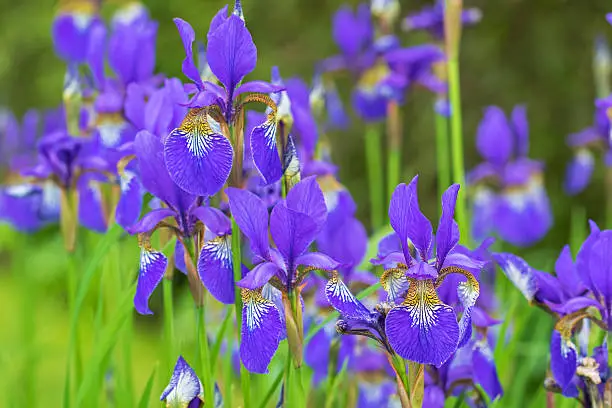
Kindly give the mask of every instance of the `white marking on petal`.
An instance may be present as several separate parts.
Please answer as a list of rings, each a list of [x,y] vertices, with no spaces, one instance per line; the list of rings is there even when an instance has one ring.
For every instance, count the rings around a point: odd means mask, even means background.
[[[164,256],[162,253],[155,251],[144,249],[142,249],[140,259],[140,274],[141,276],[145,275],[151,265],[162,260]]]
[[[122,192],[128,191],[130,187],[130,183],[135,179],[136,175],[136,174],[128,170],[125,170],[120,176],[120,187]]]
[[[251,296],[245,303],[244,307],[246,308],[246,324],[249,331],[253,331],[261,327],[263,316],[267,315],[270,311],[270,309],[275,308],[274,304],[260,296]]]
[[[34,185],[28,184],[20,184],[18,185],[14,185],[6,187],[5,192],[9,195],[16,198],[21,198],[27,196],[27,195],[32,193],[35,189]]]
[[[206,242],[202,247],[202,252],[205,252],[209,254],[211,258],[220,262],[226,267],[230,267],[232,264],[231,237],[231,235],[225,235],[216,238],[212,240]]]

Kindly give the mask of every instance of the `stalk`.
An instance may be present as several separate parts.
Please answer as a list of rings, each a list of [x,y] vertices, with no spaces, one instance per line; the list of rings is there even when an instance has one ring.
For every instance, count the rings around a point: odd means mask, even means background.
[[[172,372],[173,366],[173,361],[175,358],[174,333],[174,320],[173,303],[172,280],[167,274],[162,281],[163,291],[164,325],[164,340],[166,351],[166,372]]]
[[[445,190],[451,183],[451,170],[449,166],[450,161],[449,158],[449,150],[448,119],[442,115],[434,111],[435,118],[436,140],[437,169],[438,183],[438,197],[442,197]],[[440,214],[442,208],[440,203]]]
[[[210,351],[207,333],[206,330],[205,299],[204,301],[204,305],[197,306],[196,311],[196,316],[197,320],[196,324],[197,342],[197,349],[196,351],[203,376],[204,397],[206,402],[214,401],[214,381],[210,359]]]
[[[388,356],[389,361],[392,368],[394,372],[396,377],[397,389],[401,404],[403,408],[413,408],[410,396],[409,378],[406,375],[406,368],[405,361],[397,355],[393,354]]]
[[[369,191],[371,215],[370,214],[372,230],[376,230],[383,225],[384,217],[384,193],[383,186],[382,161],[381,142],[380,127],[376,124],[367,124],[365,132],[365,147],[366,165],[368,172]]]
[[[387,178],[388,182],[387,187],[387,200],[390,201],[395,188],[399,184],[401,176],[401,147],[402,125],[400,108],[397,102],[393,101],[389,101],[387,108],[387,135],[388,141]]]
[[[453,182],[465,187],[465,175],[463,146],[462,123],[459,65],[459,46],[461,34],[461,22],[462,0],[446,0],[445,15],[445,35],[448,71],[449,93],[451,108],[451,154]],[[455,213],[459,224],[461,240],[463,243],[470,242],[468,217],[466,207],[465,193],[460,192],[458,196]]]

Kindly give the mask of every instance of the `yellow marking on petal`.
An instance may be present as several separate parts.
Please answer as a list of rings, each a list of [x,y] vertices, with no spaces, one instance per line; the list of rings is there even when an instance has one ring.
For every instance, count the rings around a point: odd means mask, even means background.
[[[377,85],[389,75],[390,71],[389,67],[383,62],[379,61],[371,68],[366,71],[360,78],[357,86],[361,89],[366,91],[370,91],[374,90]]]
[[[408,307],[413,327],[416,326],[426,329],[436,324],[437,320],[437,313],[438,309],[445,306],[440,300],[437,294],[432,280],[426,279],[421,280],[408,277],[409,285],[406,297],[402,305]]]
[[[257,102],[262,103],[268,106],[274,112],[273,117],[276,117],[276,113],[278,109],[276,104],[269,95],[258,93],[252,93],[245,96],[242,103],[243,105],[252,102]]]
[[[214,133],[208,121],[208,113],[209,109],[206,107],[202,108],[198,108],[190,109],[184,118],[179,127],[182,130],[187,133],[195,135],[210,135]]]
[[[125,169],[130,162],[137,157],[134,153],[129,155],[125,156],[120,159],[117,164],[117,172],[119,175],[123,177],[125,173]]]

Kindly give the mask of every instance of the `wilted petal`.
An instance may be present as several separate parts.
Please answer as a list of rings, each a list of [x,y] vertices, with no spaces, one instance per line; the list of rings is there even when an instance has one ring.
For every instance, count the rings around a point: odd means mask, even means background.
[[[564,396],[569,397],[578,397],[578,391],[572,382],[577,366],[577,357],[575,348],[571,341],[563,339],[560,333],[555,330],[552,335],[550,348],[551,360],[551,370],[556,383],[561,387]]]
[[[277,124],[274,118],[268,118],[268,120],[260,125],[253,128],[250,137],[250,144],[251,152],[254,163],[264,180],[266,184],[271,184],[279,180],[282,175],[282,167],[277,144]]]
[[[482,157],[491,162],[498,165],[502,165],[509,159],[513,152],[514,140],[513,134],[505,114],[499,107],[491,106],[486,109],[482,121],[480,122],[476,138],[476,145],[478,150]]]
[[[249,191],[231,187],[225,190],[229,200],[229,204],[232,215],[242,232],[246,235],[250,242],[252,252],[261,258],[266,260],[270,258],[268,234],[268,212],[266,206],[261,199]]]
[[[243,278],[238,282],[238,286],[248,289],[255,290],[260,288],[264,286],[271,278],[279,273],[279,269],[278,266],[271,262],[264,262],[257,265]]]
[[[186,117],[180,127],[172,131],[165,141],[164,152],[165,161],[170,177],[182,189],[193,194],[203,196],[211,196],[217,193],[226,182],[232,168],[233,156],[233,150],[231,144],[223,135],[213,132],[208,123],[207,116],[202,110],[193,109]]]
[[[447,255],[455,246],[459,240],[459,230],[454,218],[455,207],[458,193],[460,187],[459,184],[454,184],[446,190],[442,197],[442,213],[436,235],[436,254],[438,269],[442,266]]]
[[[380,278],[381,285],[388,294],[387,301],[395,303],[401,303],[409,285],[405,271],[394,269],[387,269]]]
[[[387,316],[385,326],[388,339],[391,346],[397,354],[406,359],[420,363],[440,366],[456,351],[459,338],[459,327],[453,309],[440,301],[435,291],[432,280],[411,280],[406,299],[403,304],[392,309]]]
[[[537,290],[536,280],[533,269],[521,258],[512,254],[506,253],[495,253],[493,257],[509,280],[518,288],[528,301],[532,301]]]
[[[574,195],[583,191],[588,185],[591,179],[595,165],[595,161],[593,155],[589,149],[580,149],[571,160],[566,169],[564,184],[564,188],[567,194]]]
[[[270,301],[264,298],[259,291],[254,291],[242,288],[241,292],[243,301],[242,318],[242,340],[240,344],[240,356],[243,363],[249,371],[262,374],[268,372],[268,366],[279,345],[282,328],[280,314],[276,306]]]
[[[286,207],[284,202],[280,202],[273,209],[270,219],[270,231],[273,239],[279,251],[283,255],[286,264],[294,265],[295,259],[303,253],[315,238],[317,231],[317,225],[312,218],[303,213],[295,211]]]
[[[134,299],[134,305],[137,312],[141,314],[153,314],[148,305],[148,301],[151,295],[163,278],[168,263],[166,256],[162,253],[146,248],[142,248],[140,256],[140,265],[136,293]]]
[[[336,271],[334,272],[325,287],[325,292],[327,299],[331,306],[339,312],[340,312],[343,317],[355,319],[370,319],[371,312],[352,294],[348,288],[340,278]]]
[[[219,302],[227,304],[233,304],[235,296],[234,291],[233,263],[232,258],[231,235],[223,235],[206,242],[202,246],[197,265],[198,272],[203,284],[209,291]]]
[[[187,407],[187,405],[202,394],[203,388],[201,383],[195,372],[187,363],[180,355],[176,364],[169,384],[165,389],[160,397],[160,401],[165,401],[169,407]]]
[[[212,71],[219,80],[225,87],[229,95],[233,94],[236,86],[243,78],[255,68],[257,59],[257,50],[253,42],[251,35],[242,20],[234,15],[232,15],[210,34],[209,32],[207,53],[209,65]]]
[[[415,176],[409,185],[401,184],[397,186],[392,196],[389,208],[389,217],[391,225],[398,235],[401,243],[406,260],[410,259],[410,253],[408,245],[409,238],[423,260],[428,260],[432,242],[432,228],[430,222],[422,213],[419,207],[417,193],[418,176]]]

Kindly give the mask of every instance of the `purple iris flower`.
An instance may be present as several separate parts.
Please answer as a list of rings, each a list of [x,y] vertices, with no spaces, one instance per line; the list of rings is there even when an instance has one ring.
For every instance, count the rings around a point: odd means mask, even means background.
[[[399,239],[402,251],[389,253],[383,259],[373,261],[387,266],[396,265],[387,269],[381,278],[382,287],[389,293],[388,301],[395,304],[386,316],[385,329],[391,347],[403,358],[424,364],[442,365],[458,347],[463,346],[471,337],[471,313],[479,294],[479,284],[471,271],[479,269],[485,264],[457,250],[459,238],[458,226],[453,219],[459,185],[450,186],[442,197],[443,209],[435,239],[435,250],[431,224],[419,209],[417,194],[418,175],[409,185],[401,184],[394,190],[389,209],[390,222]],[[454,309],[440,301],[436,290],[448,275],[455,273],[462,274],[467,280],[457,285],[457,295],[464,310],[459,323]]]
[[[145,130],[138,133],[134,145],[134,152],[138,160],[138,169],[143,186],[163,203],[164,207],[153,210],[144,215],[142,219],[127,229],[132,234],[139,233],[141,249],[140,268],[136,293],[134,303],[137,311],[142,314],[151,314],[148,304],[148,299],[163,277],[168,262],[165,255],[151,247],[149,237],[158,228],[168,228],[174,233],[183,247],[193,239],[198,230],[198,221],[205,225],[207,233],[197,261],[197,271],[203,284],[217,300],[229,304],[234,303],[234,287],[230,239],[231,227],[229,219],[219,210],[204,206],[202,197],[196,197],[179,188],[169,177],[163,159],[163,144],[159,138]]]
[[[529,246],[543,238],[552,225],[552,217],[550,205],[543,181],[543,163],[528,158],[528,125],[525,108],[521,106],[515,107],[509,121],[499,107],[491,106],[486,109],[478,130],[476,141],[477,149],[485,161],[474,168],[467,176],[473,191],[472,204],[473,208],[472,231],[476,239],[483,239],[493,232],[497,232],[502,239],[514,245]]]
[[[58,187],[49,181],[43,183],[42,186],[34,184],[25,183],[7,186],[0,189],[0,220],[8,223],[14,228],[20,231],[29,232],[34,232],[49,223],[55,223],[59,220],[60,210],[60,197],[61,193]]]
[[[595,112],[593,125],[578,132],[568,136],[567,143],[574,151],[574,155],[566,169],[564,188],[567,194],[572,195],[580,193],[589,185],[595,166],[595,153],[600,152],[604,158],[604,164],[608,167],[612,166],[612,142],[610,136],[611,129],[609,112],[612,107],[612,96],[595,100]]]
[[[582,245],[574,263],[569,247],[564,247],[555,265],[556,276],[532,269],[523,259],[510,254],[496,254],[495,257],[501,268],[527,299],[557,315],[559,319],[551,338],[551,370],[555,382],[564,396],[577,397],[581,388],[586,393],[595,392],[587,386],[591,380],[587,375],[589,362],[587,353],[588,349],[588,341],[581,341],[583,331],[588,340],[591,326],[595,327],[594,323],[606,333],[612,325],[612,287],[610,283],[609,260],[612,248],[612,231],[600,231],[596,224],[591,222],[591,233]],[[577,348],[574,339],[578,339],[577,343],[587,343]]]
[[[299,287],[306,274],[297,272],[299,266],[314,269],[331,270],[337,268],[338,263],[322,253],[308,252],[308,248],[325,224],[327,212],[323,195],[314,177],[309,177],[296,184],[289,192],[286,199],[279,202],[274,208],[269,217],[265,203],[251,192],[234,188],[226,189],[232,214],[243,234],[249,239],[256,266],[238,283],[242,288],[243,303],[242,340],[240,347],[240,356],[246,368],[253,372],[264,373],[278,346],[282,333],[282,318],[284,314],[283,308],[261,292],[268,281],[276,288],[276,296],[283,296]],[[268,237],[268,225],[273,240],[277,248],[271,248]]]
[[[96,2],[74,2],[76,3],[73,7],[61,9],[53,22],[52,33],[53,42],[57,54],[69,64],[77,64],[86,62],[88,55],[91,36],[96,27],[103,24],[97,13],[97,9]]]
[[[255,68],[257,60],[257,50],[244,21],[240,7],[235,7],[234,13],[227,17],[227,5],[216,14],[211,22],[207,38],[206,56],[209,67],[222,86],[202,80],[200,72],[196,67],[192,47],[196,37],[193,28],[185,21],[178,18],[174,20],[184,45],[186,56],[182,66],[183,73],[194,83],[196,93],[189,106],[193,108],[179,127],[171,132],[165,142],[165,160],[171,177],[181,188],[194,194],[205,196],[214,195],[225,183],[230,173],[233,163],[234,149],[242,150],[242,146],[232,146],[228,127],[234,127],[242,113],[242,103],[248,101],[248,97],[240,101],[240,96],[246,93],[265,93],[279,91],[278,87],[262,81],[249,82],[239,85],[243,78]],[[262,95],[255,99],[273,106],[270,100]],[[234,129],[239,133],[243,129]]]
[[[160,400],[166,403],[166,406],[173,407],[199,408],[204,406],[203,395],[203,388],[202,384],[194,370],[188,364],[181,355],[174,368],[170,382],[161,395]]]
[[[434,5],[426,6],[419,11],[408,15],[403,21],[402,26],[404,30],[423,30],[428,32],[431,36],[437,40],[444,40],[444,0],[436,0]],[[482,14],[480,10],[476,8],[463,9],[461,15],[461,21],[463,25],[473,25],[479,22],[482,18]]]

